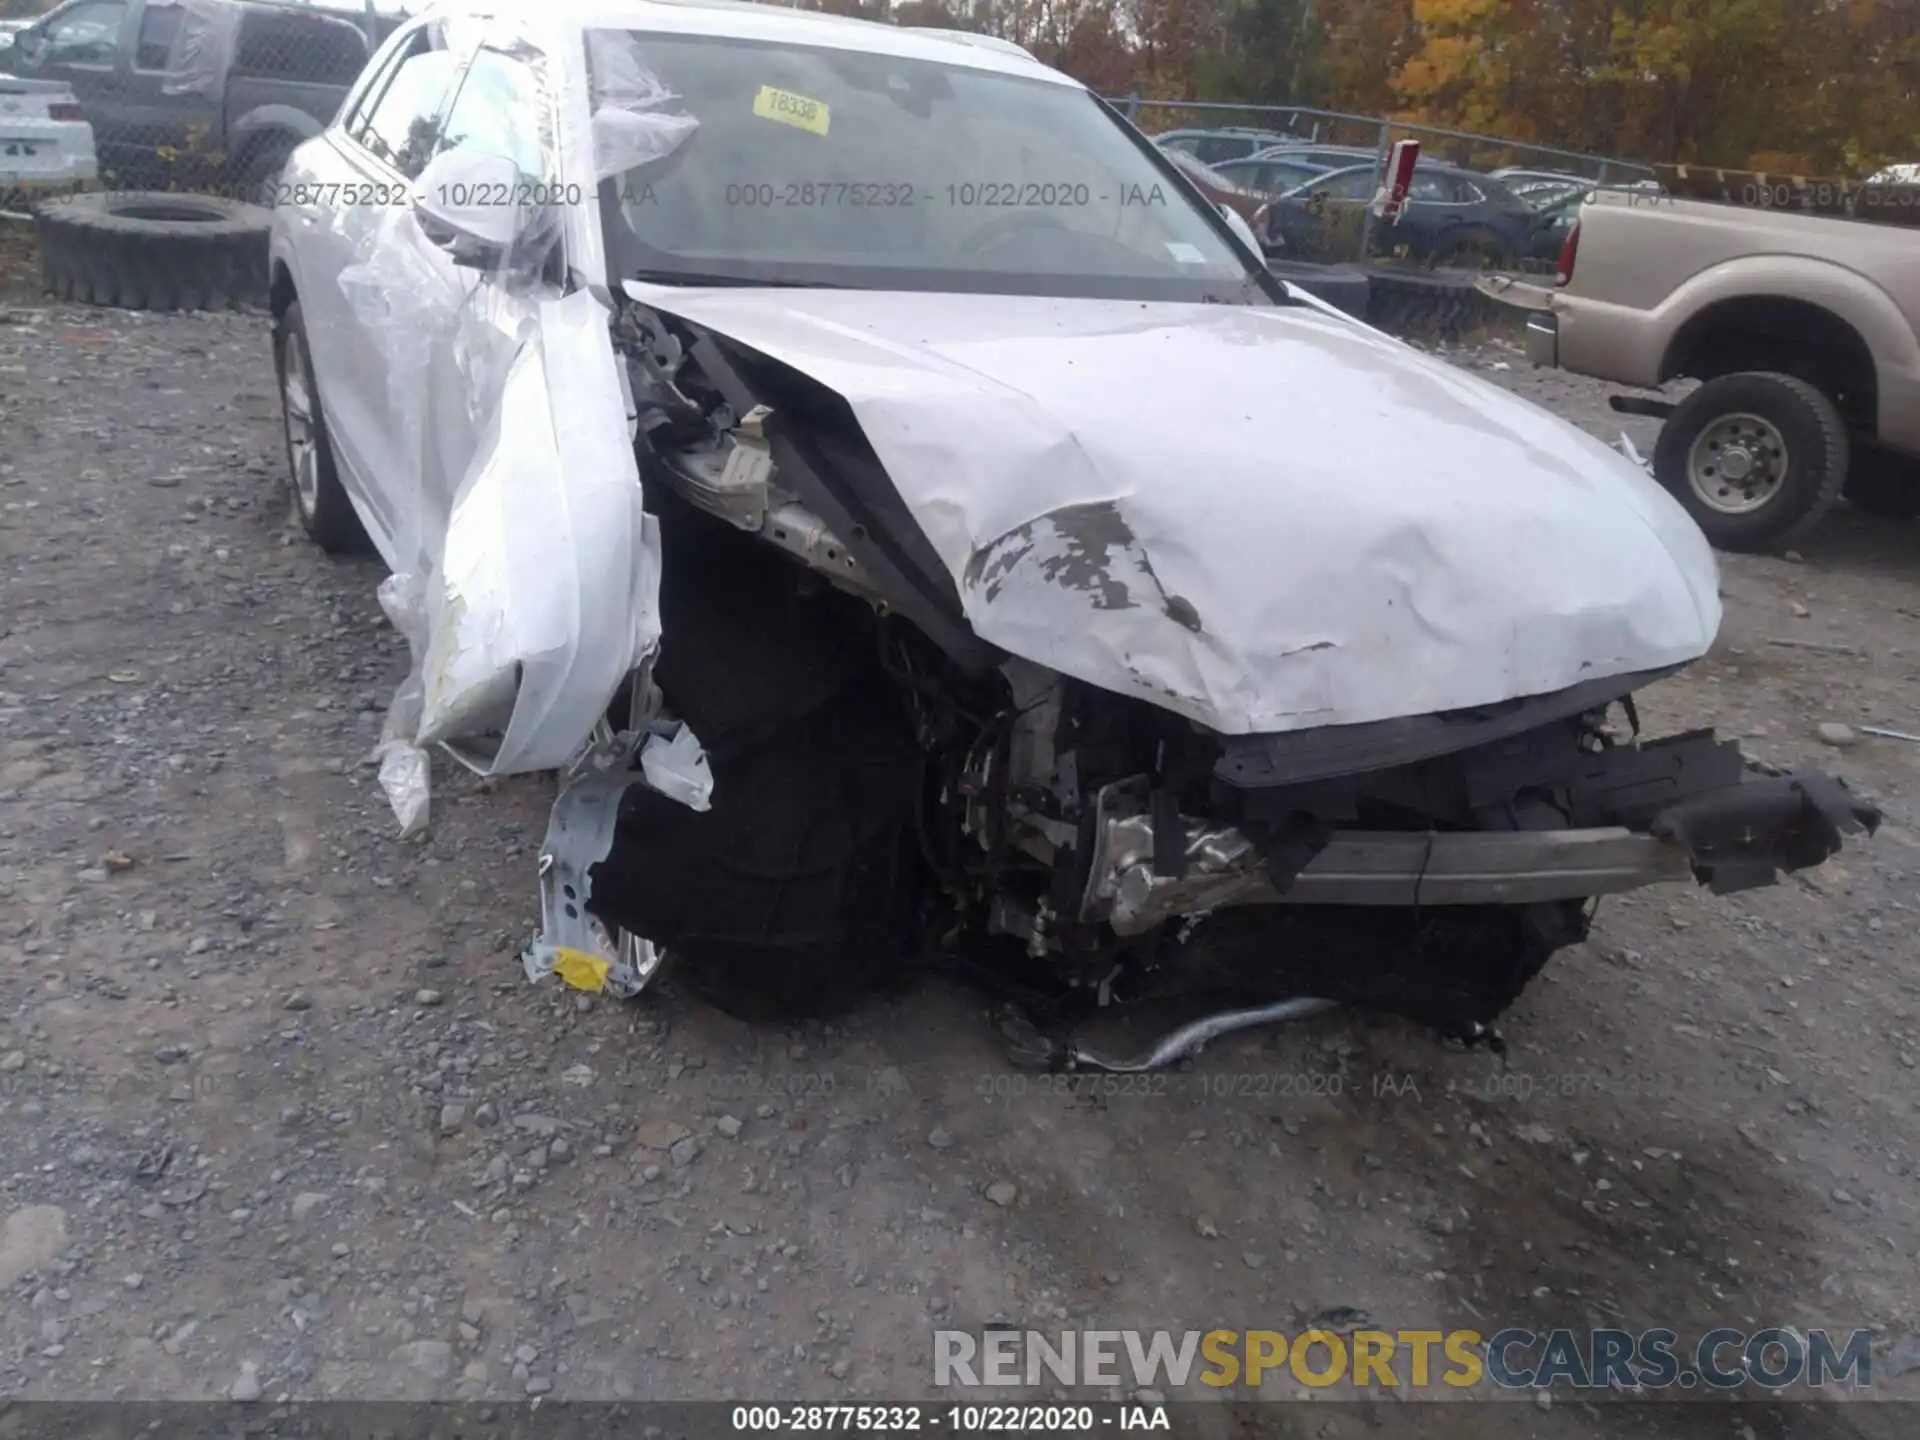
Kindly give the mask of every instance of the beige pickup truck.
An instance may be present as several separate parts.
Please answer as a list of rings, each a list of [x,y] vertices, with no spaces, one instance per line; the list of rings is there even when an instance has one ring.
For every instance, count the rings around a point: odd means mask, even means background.
[[[1903,225],[1627,192],[1600,191],[1583,206],[1562,252],[1556,286],[1527,321],[1530,360],[1648,390],[1685,377],[1704,382],[1678,403],[1621,395],[1612,402],[1619,411],[1664,417],[1652,464],[1659,481],[1683,503],[1716,547],[1753,551],[1780,545],[1809,528],[1841,495],[1874,514],[1912,518],[1920,511],[1920,234]],[[1920,186],[1910,195],[1881,191],[1875,204],[1920,206]]]

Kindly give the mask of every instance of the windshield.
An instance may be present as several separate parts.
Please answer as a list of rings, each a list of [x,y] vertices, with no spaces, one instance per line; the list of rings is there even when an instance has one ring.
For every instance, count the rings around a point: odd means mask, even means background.
[[[759,283],[1270,303],[1279,296],[1196,200],[1098,100],[1078,87],[941,62],[856,51],[682,34],[588,31],[609,253],[624,276],[691,283]]]

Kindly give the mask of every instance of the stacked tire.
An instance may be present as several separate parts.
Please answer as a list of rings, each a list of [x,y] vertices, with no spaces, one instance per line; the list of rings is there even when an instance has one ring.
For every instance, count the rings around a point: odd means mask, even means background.
[[[195,194],[108,191],[80,194],[41,206],[35,214],[45,289],[60,298],[95,305],[147,311],[220,310],[267,306],[269,284],[268,251],[269,209],[219,197]]]

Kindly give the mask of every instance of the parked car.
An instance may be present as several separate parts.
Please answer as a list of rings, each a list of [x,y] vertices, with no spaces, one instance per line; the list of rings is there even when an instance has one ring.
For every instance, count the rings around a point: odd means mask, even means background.
[[[93,134],[70,87],[60,82],[24,79],[0,73],[0,190],[69,186],[93,180],[98,172]],[[17,208],[1,203],[0,208]]]
[[[1394,255],[1437,266],[1506,269],[1518,263],[1533,235],[1534,214],[1499,183],[1486,176],[1440,164],[1422,163],[1415,168],[1405,204],[1396,223],[1378,222],[1371,229],[1371,253],[1376,257]],[[1382,180],[1373,164],[1330,171],[1271,202],[1264,239],[1277,253],[1296,259],[1352,259],[1358,252],[1364,211],[1378,192]]]
[[[1213,171],[1226,181],[1269,197],[1276,196],[1299,187],[1333,167],[1270,152],[1267,156],[1222,162],[1212,167]]]
[[[1594,192],[1592,188],[1584,186],[1569,190],[1537,191],[1521,197],[1532,212],[1531,229],[1521,259],[1522,268],[1533,271],[1554,272],[1562,256],[1567,238],[1578,219],[1583,205]]]
[[[1560,284],[1529,319],[1528,348],[1533,360],[1629,386],[1655,388],[1684,377],[1704,382],[1676,404],[1636,397],[1618,402],[1625,409],[1664,418],[1652,463],[1655,475],[1721,549],[1763,550],[1789,544],[1843,496],[1870,513],[1904,519],[1920,514],[1920,275],[1911,230],[1848,218],[1601,190],[1584,206],[1564,248]]]
[[[0,65],[18,75],[68,84],[92,127],[102,173],[121,188],[219,188],[271,199],[271,182],[295,144],[321,131],[377,41],[398,23],[399,16],[342,3],[332,8],[267,0],[68,0],[16,34]]]
[[[1507,169],[1490,172],[1491,177],[1505,185],[1510,192],[1533,208],[1543,209],[1573,194],[1583,194],[1595,188],[1597,182],[1591,179],[1561,173]]]
[[[1165,152],[1169,160],[1187,176],[1207,199],[1218,205],[1224,205],[1244,219],[1257,239],[1264,224],[1269,195],[1231,179],[1219,170],[1200,161],[1186,152],[1176,150]]]
[[[272,216],[272,332],[296,514],[328,550],[371,540],[392,572],[380,591],[418,666],[390,709],[379,771],[398,809],[417,817],[428,745],[448,744],[479,771],[565,770],[539,869],[544,923],[527,972],[631,994],[670,956],[694,988],[743,1013],[829,1008],[938,947],[1041,997],[1127,1001],[1200,973],[1279,998],[1269,1018],[1336,1000],[1417,1016],[1451,1034],[1478,1037],[1552,953],[1584,936],[1594,896],[1687,877],[1735,890],[1820,861],[1879,814],[1821,775],[1762,778],[1707,733],[1647,745],[1605,723],[1616,701],[1708,652],[1721,615],[1713,553],[1677,504],[1622,454],[1494,385],[1352,322],[1266,274],[1219,211],[1168,179],[1160,154],[1079,83],[1010,48],[786,8],[612,0],[597,6],[444,10],[403,25],[287,176],[311,200]],[[1071,1053],[1033,1025],[1013,1027],[1036,1064]]]
[[[1380,152],[1375,147],[1342,146],[1295,140],[1288,140],[1257,153],[1253,158],[1283,160],[1314,164],[1325,170],[1340,169],[1362,164],[1370,164],[1378,168],[1382,162]]]
[[[1187,154],[1208,164],[1249,156],[1286,139],[1284,133],[1241,127],[1221,127],[1208,129],[1187,129],[1164,132],[1151,138],[1164,150]]]

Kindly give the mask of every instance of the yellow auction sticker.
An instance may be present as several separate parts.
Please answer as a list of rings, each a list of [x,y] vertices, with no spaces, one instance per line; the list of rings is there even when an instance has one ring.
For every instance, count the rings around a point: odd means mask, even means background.
[[[821,136],[827,135],[830,117],[829,107],[821,102],[769,86],[761,86],[751,111],[757,117],[803,129]]]

